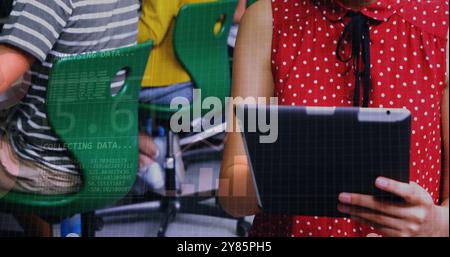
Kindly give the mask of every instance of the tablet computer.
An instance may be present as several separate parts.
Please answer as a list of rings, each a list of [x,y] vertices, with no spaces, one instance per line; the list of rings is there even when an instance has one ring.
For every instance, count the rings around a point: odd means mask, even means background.
[[[377,177],[382,176],[409,183],[411,114],[407,109],[334,108],[240,105],[235,110],[241,128],[241,132],[248,157],[260,207],[267,214],[276,214],[339,217],[345,216],[337,210],[338,196],[341,192],[347,192],[373,195],[398,201],[394,196],[376,189],[374,185]],[[270,143],[262,142],[268,131],[259,129],[257,124],[265,124],[270,124],[271,129],[277,129],[277,139]],[[272,125],[270,119],[276,119]]]

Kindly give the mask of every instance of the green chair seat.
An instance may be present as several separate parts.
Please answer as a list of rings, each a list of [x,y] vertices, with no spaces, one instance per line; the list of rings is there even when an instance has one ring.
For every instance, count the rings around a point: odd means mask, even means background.
[[[171,116],[182,109],[181,108],[175,109],[170,108],[170,106],[162,105],[157,105],[140,103],[139,106],[140,111],[146,114],[146,115],[158,120],[170,120]],[[185,111],[191,111],[193,105],[189,105],[189,106],[184,107]]]

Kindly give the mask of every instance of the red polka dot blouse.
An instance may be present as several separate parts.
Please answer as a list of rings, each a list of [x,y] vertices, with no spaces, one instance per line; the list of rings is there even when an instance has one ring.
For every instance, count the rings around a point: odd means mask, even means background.
[[[369,107],[406,108],[412,112],[411,180],[416,182],[430,193],[436,203],[439,202],[441,179],[441,104],[446,78],[446,58],[449,6],[448,0],[379,0],[361,10],[361,13],[370,18],[370,49],[371,61],[370,66],[371,82]],[[272,0],[273,24],[272,70],[275,83],[275,94],[282,105],[313,106],[354,106],[355,76],[352,61],[345,62],[338,60],[336,53],[338,42],[349,20],[348,9],[337,0]],[[364,236],[377,235],[377,230],[346,218],[270,216],[259,215],[255,218],[251,236]],[[351,51],[351,40],[344,42],[343,51]]]

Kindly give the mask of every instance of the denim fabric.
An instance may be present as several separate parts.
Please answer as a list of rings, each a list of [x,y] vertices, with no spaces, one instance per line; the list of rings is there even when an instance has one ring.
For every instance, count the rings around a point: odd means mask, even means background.
[[[171,101],[176,97],[186,97],[191,103],[193,100],[193,82],[186,82],[164,87],[155,87],[145,88],[141,89],[140,96],[140,103],[148,103],[162,105],[170,105]]]

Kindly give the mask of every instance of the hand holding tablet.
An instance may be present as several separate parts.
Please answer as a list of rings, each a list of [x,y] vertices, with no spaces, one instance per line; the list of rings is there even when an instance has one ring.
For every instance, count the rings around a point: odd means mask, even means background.
[[[440,228],[435,225],[436,221],[444,220],[449,215],[448,208],[442,207],[434,204],[433,200],[428,192],[417,184],[413,182],[409,183],[404,183],[381,177],[376,180],[376,187],[387,192],[391,193],[404,199],[404,202],[394,202],[382,201],[370,195],[366,195],[347,193],[340,193],[339,200],[338,210],[345,214],[351,215],[351,219],[370,225],[386,236],[395,236],[395,237],[440,235],[444,228]]]

